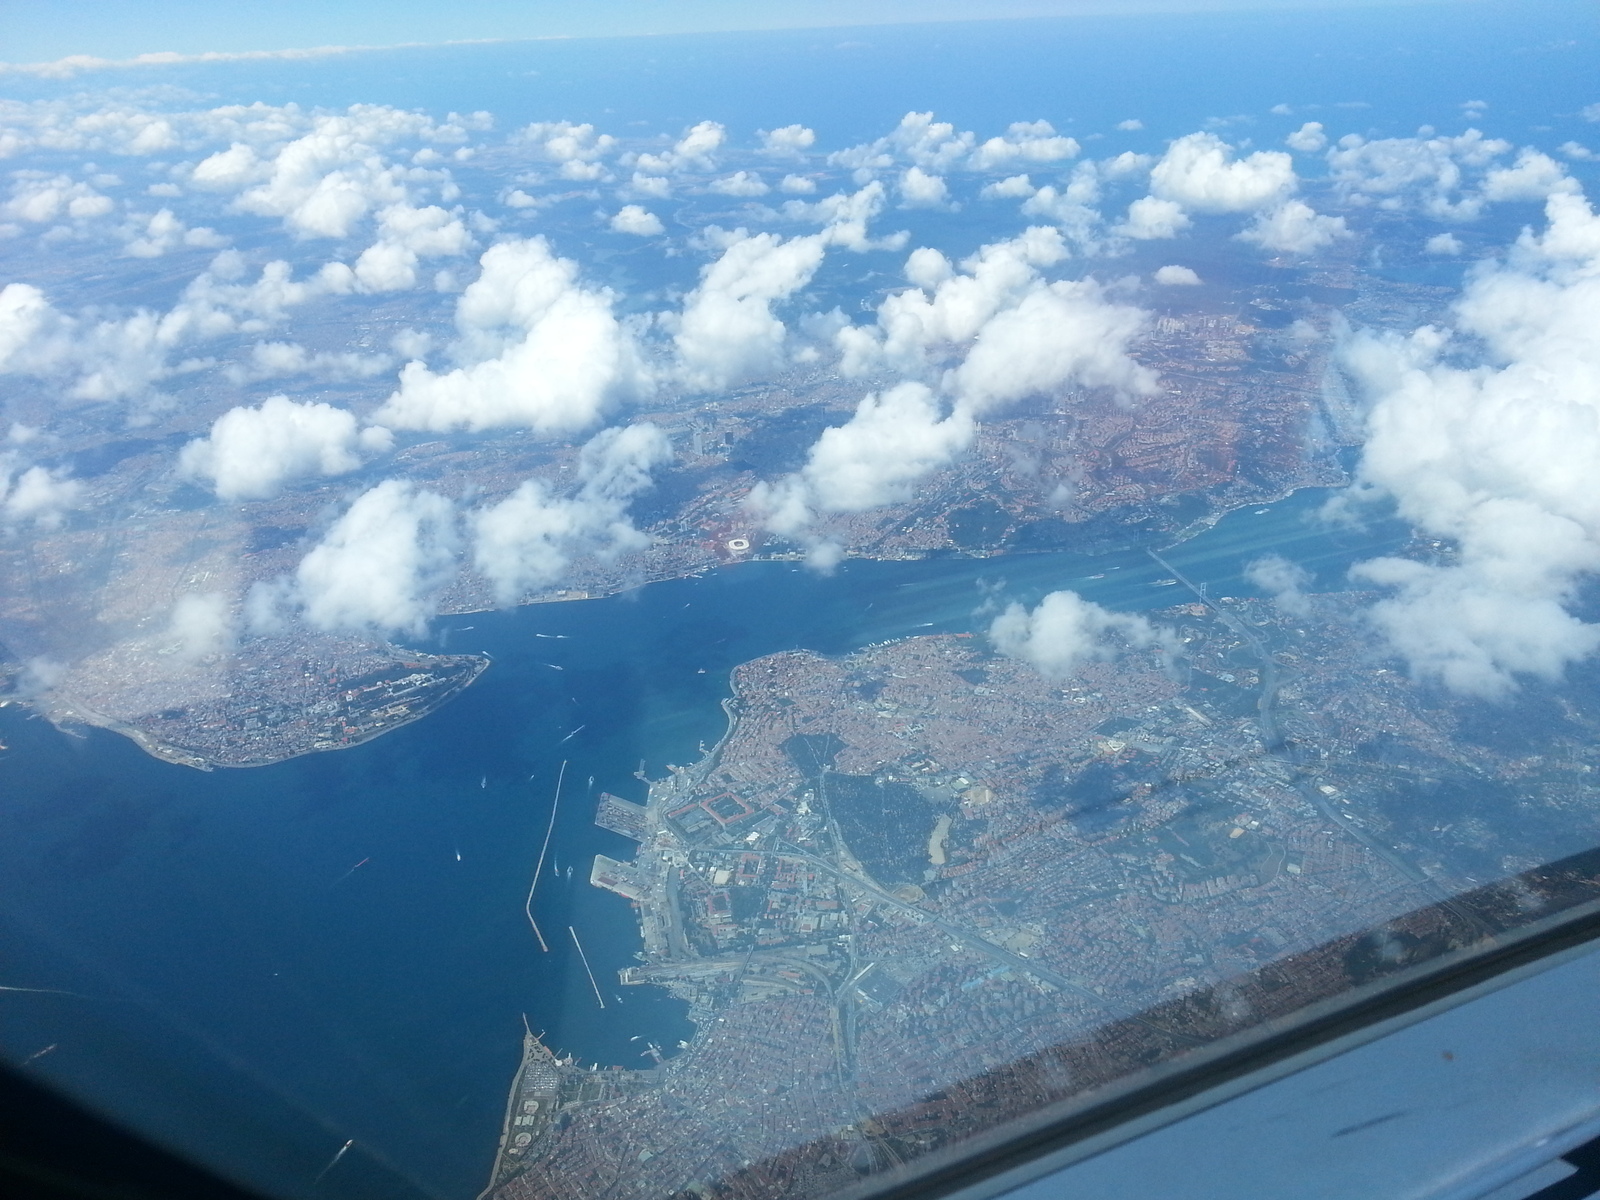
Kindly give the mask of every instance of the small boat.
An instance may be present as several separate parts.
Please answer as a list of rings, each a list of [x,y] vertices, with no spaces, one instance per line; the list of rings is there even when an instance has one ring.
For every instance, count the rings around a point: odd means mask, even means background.
[[[1254,515],[1264,515],[1270,512],[1270,508],[1261,508],[1254,511]]]
[[[370,857],[366,857],[357,863],[335,881],[334,887],[355,873],[360,868],[370,862]]]
[[[487,779],[485,774],[480,780],[480,789],[486,789],[487,783]]]
[[[1099,573],[1087,576],[1086,578],[1091,579],[1101,579],[1105,578],[1105,573],[1101,572],[1103,573]]]
[[[1157,580],[1152,582],[1150,586],[1176,586],[1179,581],[1171,578]]]

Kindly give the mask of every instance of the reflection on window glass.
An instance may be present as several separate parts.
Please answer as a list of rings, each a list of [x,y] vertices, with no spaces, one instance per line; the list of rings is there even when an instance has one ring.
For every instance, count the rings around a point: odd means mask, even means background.
[[[1443,6],[1042,20],[31,64],[0,74],[0,872],[0,1045],[8,1062],[271,1196],[813,1198],[898,1178],[1165,1070],[1597,898],[1600,226],[1589,201],[1600,140],[1592,23],[1569,11]]]

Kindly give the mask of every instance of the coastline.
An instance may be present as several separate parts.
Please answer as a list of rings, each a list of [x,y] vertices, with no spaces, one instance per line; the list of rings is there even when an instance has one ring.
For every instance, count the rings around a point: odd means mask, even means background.
[[[473,674],[430,705],[377,728],[369,729],[336,744],[311,745],[288,754],[233,760],[214,759],[124,720],[108,716],[72,700],[48,697],[18,701],[33,705],[56,726],[80,723],[126,736],[153,758],[199,770],[240,769],[274,765],[313,753],[328,752],[357,747],[431,714],[476,680],[489,663],[483,659]],[[805,555],[796,551],[778,550],[753,553],[664,574],[633,579],[608,589],[560,589],[521,601],[515,608],[607,599],[654,584],[701,576],[705,571],[746,563],[803,562]],[[1072,551],[1096,558],[1132,548],[1167,553],[1210,531],[1232,514],[1243,509],[1281,503],[1307,489],[1338,490],[1350,484],[1348,469],[1344,481],[1334,484],[1311,481],[1295,485],[1276,495],[1250,499],[1210,512],[1166,537],[1150,539],[1145,545]],[[1047,549],[966,550],[953,545],[906,555],[886,556],[845,552],[844,561],[883,562],[943,560],[985,562],[1017,558],[1036,558],[1062,551]],[[499,611],[492,607],[445,608],[438,617],[459,617]],[[391,652],[421,653],[390,643]]]
[[[519,1098],[530,1069],[541,1055],[548,1058],[551,1054],[527,1026],[524,1016],[525,1031],[521,1057],[508,1094],[501,1132],[488,1183],[479,1194],[479,1200],[489,1196],[496,1189],[510,1179],[522,1165],[511,1158],[514,1122],[519,1115]]]
[[[75,724],[104,729],[128,738],[149,755],[159,760],[203,771],[221,769],[247,769],[274,765],[312,754],[335,752],[360,746],[433,714],[475,682],[491,664],[492,660],[480,656],[454,656],[471,660],[474,665],[468,677],[454,683],[424,707],[403,714],[376,727],[362,731],[336,744],[314,744],[290,754],[264,758],[229,761],[214,759],[159,738],[142,728],[74,702],[46,699],[43,703],[24,699],[17,702],[34,708],[59,729]]]
[[[689,1004],[688,1020],[696,1028],[675,1069],[698,1056],[712,1011],[698,1003],[706,973],[731,969],[736,961],[754,961],[748,956],[705,956],[688,947],[675,910],[678,899],[672,877],[675,865],[683,865],[696,851],[682,843],[668,815],[712,778],[747,716],[736,667],[728,677],[729,694],[720,701],[726,724],[719,737],[687,765],[667,764],[667,773],[660,779],[647,779],[649,790],[637,848],[627,861],[598,861],[589,882],[631,900],[643,948],[640,965],[621,969],[621,983],[659,985]],[[1338,491],[1321,484],[1290,488],[1272,501],[1250,501],[1210,515],[1169,538],[1151,539],[1127,551],[1196,586],[1163,556],[1167,552],[1184,546],[1240,511],[1284,502],[1303,492],[1321,493]],[[843,852],[839,868],[826,872],[860,901],[874,900],[895,909],[904,920],[941,927],[914,906],[871,886],[865,869]],[[1088,1001],[1093,998],[1075,978],[1044,970],[1026,956],[1013,955],[1004,947],[969,943],[995,962],[991,969],[1008,969],[1042,980],[1042,985]],[[826,659],[840,662],[858,651],[948,634],[923,634],[921,624],[906,624],[900,631],[845,652],[809,651]],[[1255,525],[1245,524],[1223,538],[1225,557],[1240,546],[1240,532],[1252,554]],[[936,557],[992,560],[996,557],[959,552]],[[790,987],[787,982],[762,979],[750,986]],[[1289,521],[1299,521],[1304,504],[1285,514]],[[798,970],[808,965],[797,958],[785,964]],[[1231,613],[1223,613],[1224,625],[1232,626]],[[1030,559],[1042,556],[1039,552],[1020,552]]]
[[[34,708],[57,728],[65,731],[69,725],[83,725],[104,729],[128,738],[149,755],[159,760],[204,771],[212,771],[218,765],[200,755],[166,743],[154,737],[144,730],[85,707],[75,707],[70,703],[61,707],[40,705],[24,699],[21,704]]]

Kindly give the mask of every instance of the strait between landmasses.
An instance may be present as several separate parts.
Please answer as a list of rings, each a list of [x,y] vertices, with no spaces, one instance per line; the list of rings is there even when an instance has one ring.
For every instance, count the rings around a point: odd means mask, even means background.
[[[487,663],[482,657],[425,655],[372,636],[324,633],[292,620],[272,634],[239,636],[220,598],[289,577],[340,484],[306,484],[269,499],[210,505],[169,469],[172,449],[201,432],[191,412],[175,411],[129,437],[85,436],[69,447],[93,471],[94,517],[0,544],[0,635],[16,685],[56,721],[100,724],[131,736],[152,753],[194,766],[249,766],[352,745],[424,715],[471,681]],[[1313,268],[1280,267],[1281,280],[1166,300],[1132,356],[1159,375],[1158,393],[1131,402],[1107,389],[1076,388],[1034,398],[982,423],[970,451],[923,481],[912,498],[861,511],[818,515],[804,537],[847,556],[888,559],[1061,550],[1088,552],[1169,543],[1233,508],[1281,496],[1297,487],[1344,482],[1337,450],[1360,441],[1353,406],[1329,363],[1336,301],[1361,320],[1416,322],[1449,299],[1445,289],[1390,283],[1335,261]],[[582,599],[743,560],[805,557],[805,543],[770,532],[748,502],[753,487],[797,469],[820,432],[845,423],[870,383],[816,371],[635,414],[670,438],[672,459],[632,506],[631,519],[644,535],[612,555],[575,557],[558,583],[517,593],[521,602]],[[464,435],[414,444],[396,453],[396,467],[445,491],[494,496],[527,479],[570,480],[582,472],[582,442],[500,430],[491,441]],[[436,598],[443,614],[478,611],[506,601],[470,563]],[[166,625],[148,618],[188,593]]]

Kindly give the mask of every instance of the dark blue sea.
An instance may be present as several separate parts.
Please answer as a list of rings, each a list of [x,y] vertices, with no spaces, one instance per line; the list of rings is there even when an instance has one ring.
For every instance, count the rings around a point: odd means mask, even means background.
[[[486,1180],[525,1020],[554,1048],[603,1065],[645,1066],[645,1041],[671,1048],[691,1033],[680,1004],[656,989],[622,988],[613,982],[640,947],[634,914],[625,900],[586,884],[592,854],[628,855],[632,844],[591,824],[598,790],[643,800],[639,769],[656,778],[723,734],[729,668],[752,657],[800,646],[835,655],[890,637],[983,628],[990,604],[1070,587],[1104,604],[1130,610],[1182,602],[1146,553],[1133,550],[1098,556],[1056,554],[845,565],[827,577],[784,563],[750,563],[601,599],[441,619],[427,648],[489,653],[494,663],[469,690],[429,717],[360,747],[257,769],[202,772],[151,759],[123,737],[97,730],[61,732],[16,706],[0,711],[0,850],[0,984],[77,993],[0,993],[0,1045],[13,1061],[55,1044],[28,1068],[258,1185],[292,1195],[470,1197]],[[1270,548],[1314,570],[1322,587],[1339,587],[1350,562],[1402,542],[1407,530],[1390,521],[1359,532],[1331,532],[1311,518],[1327,493],[1307,490],[1262,511],[1241,509],[1168,555],[1177,567],[1221,594],[1249,594],[1241,565]],[[535,912],[551,949],[541,953],[522,910],[564,760],[566,784]],[[608,1001],[602,1012],[573,952],[567,925],[578,931]],[[314,1177],[348,1138],[357,1145],[313,1190]]]

